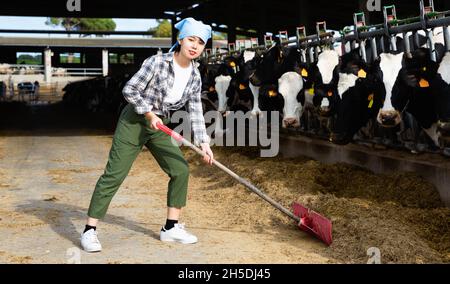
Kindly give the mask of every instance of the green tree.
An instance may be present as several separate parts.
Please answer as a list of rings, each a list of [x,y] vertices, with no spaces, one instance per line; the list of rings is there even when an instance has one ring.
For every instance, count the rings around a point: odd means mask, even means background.
[[[223,40],[227,39],[227,35],[226,33],[218,32],[213,32],[213,40]]]
[[[51,17],[47,19],[46,24],[52,26],[60,26],[64,27],[66,31],[114,31],[116,28],[116,23],[110,18],[57,18]]]
[[[167,38],[172,36],[172,26],[170,21],[166,19],[161,19],[163,20],[157,20],[158,24],[156,27],[152,28],[151,27],[148,31],[152,33],[154,37],[163,38]]]

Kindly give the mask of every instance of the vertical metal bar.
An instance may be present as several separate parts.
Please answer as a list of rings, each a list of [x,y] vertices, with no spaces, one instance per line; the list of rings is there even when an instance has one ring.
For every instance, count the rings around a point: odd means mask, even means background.
[[[373,57],[373,61],[375,61],[378,57],[377,47],[376,42],[376,38],[374,37],[370,40],[372,52]]]
[[[301,49],[301,56],[302,62],[306,63],[307,61],[306,55],[306,51],[305,49]]]
[[[437,61],[435,48],[433,40],[433,31],[430,29],[431,30],[427,31],[427,37],[428,47],[430,50],[430,56],[431,60],[435,62]]]
[[[382,35],[379,39],[381,51],[381,53],[383,53],[387,50],[385,50],[384,38]]]
[[[409,32],[403,32],[404,46],[406,54],[407,53],[411,53],[410,43],[409,38]]]
[[[351,42],[351,50],[354,50],[356,47],[356,41],[354,40],[352,41]]]
[[[365,42],[363,39],[360,43],[360,50],[362,59],[366,62],[367,62],[367,58],[365,46]]]
[[[414,33],[414,37],[415,49],[420,48],[419,35],[418,31],[415,31]]]
[[[346,48],[345,47],[346,43],[343,39],[341,42],[341,51],[342,55],[346,54]]]
[[[390,46],[392,51],[397,51],[396,36],[397,35],[391,35],[390,38]]]
[[[444,39],[446,50],[446,51],[450,51],[450,33],[449,28],[448,26],[444,26],[443,29]]]
[[[314,52],[313,47],[311,47],[308,49],[309,53],[309,57],[310,63],[313,63],[315,61],[314,58]]]

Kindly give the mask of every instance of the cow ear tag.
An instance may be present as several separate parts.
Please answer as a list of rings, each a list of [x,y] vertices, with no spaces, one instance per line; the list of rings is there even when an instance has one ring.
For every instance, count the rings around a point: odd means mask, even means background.
[[[426,71],[427,70],[426,66],[422,68],[422,71]]]
[[[429,82],[426,80],[422,78],[419,82],[419,86],[422,88],[426,88],[429,87]]]
[[[306,69],[304,68],[302,68],[301,72],[301,76],[304,77],[308,77],[308,73]]]
[[[234,61],[231,61],[229,65],[232,67],[235,67],[236,65]]]
[[[246,89],[245,85],[241,83],[240,85],[239,83],[239,89],[242,90]]]
[[[368,99],[369,103],[368,108],[372,108],[374,100],[373,99],[374,95],[372,94],[371,93],[368,97]]]
[[[269,97],[273,97],[277,95],[277,92],[272,90],[268,90],[270,91],[268,93]]]
[[[215,91],[215,88],[212,86],[209,87],[209,92],[211,92]]]
[[[360,69],[358,72],[358,77],[361,78],[366,78],[367,74],[363,69]]]
[[[314,94],[314,82],[309,90],[308,90],[311,96],[315,95]]]
[[[333,95],[332,91],[328,91],[327,96],[330,97]]]

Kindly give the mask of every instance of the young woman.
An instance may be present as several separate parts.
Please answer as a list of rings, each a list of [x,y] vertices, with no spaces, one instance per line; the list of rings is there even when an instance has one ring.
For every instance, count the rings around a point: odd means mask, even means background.
[[[127,175],[134,161],[144,145],[148,148],[162,169],[170,178],[167,197],[167,220],[160,232],[160,241],[174,241],[182,243],[197,243],[197,237],[185,230],[184,225],[178,223],[182,207],[186,206],[186,199],[189,173],[188,166],[178,146],[173,143],[170,136],[158,130],[157,123],[168,124],[170,113],[177,110],[186,104],[194,133],[194,143],[200,146],[206,154],[203,158],[206,163],[212,165],[213,155],[209,145],[210,139],[206,133],[201,101],[201,76],[193,60],[200,56],[204,49],[206,43],[211,36],[211,27],[191,18],[187,18],[174,25],[179,31],[178,40],[168,53],[155,55],[145,60],[139,71],[128,81],[123,90],[123,95],[129,104],[123,109],[116,128],[106,168],[102,176],[98,180],[89,206],[87,223],[84,231],[81,236],[81,245],[84,250],[90,252],[100,251],[102,248],[97,236],[96,227],[99,219],[104,217],[112,198]]]

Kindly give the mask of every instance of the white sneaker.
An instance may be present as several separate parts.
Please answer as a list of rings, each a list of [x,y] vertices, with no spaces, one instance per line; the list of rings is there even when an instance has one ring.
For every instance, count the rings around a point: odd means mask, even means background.
[[[196,236],[188,232],[184,229],[184,224],[175,224],[174,227],[169,230],[166,230],[163,226],[160,232],[160,240],[166,242],[179,242],[185,244],[192,244],[197,242],[198,240]]]
[[[98,252],[102,250],[102,247],[98,239],[96,230],[92,229],[91,229],[81,234],[81,245],[83,249],[87,252]]]

